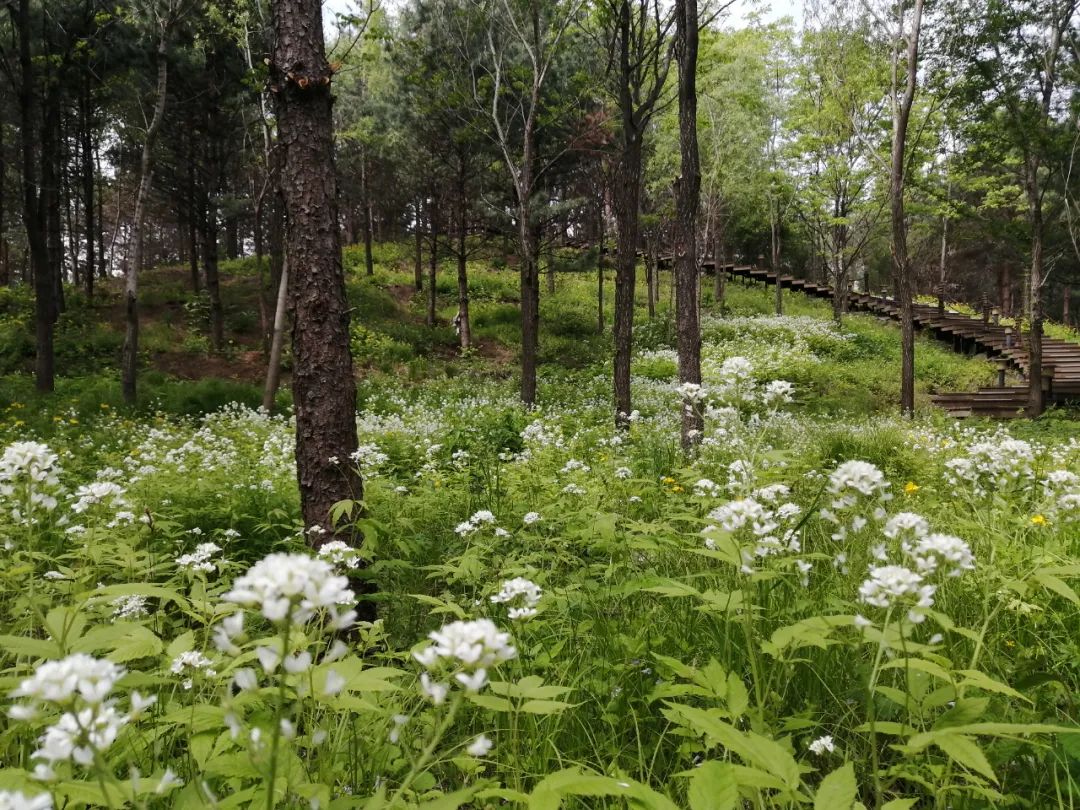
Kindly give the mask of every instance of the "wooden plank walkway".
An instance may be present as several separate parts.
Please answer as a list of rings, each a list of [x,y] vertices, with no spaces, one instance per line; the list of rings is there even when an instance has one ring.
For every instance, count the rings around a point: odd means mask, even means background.
[[[954,416],[963,417],[975,415],[1008,418],[1023,416],[1028,396],[1028,386],[1005,386],[1006,372],[1013,371],[1026,379],[1028,367],[1027,334],[1017,334],[1015,327],[996,324],[987,319],[947,311],[942,315],[934,305],[915,304],[914,319],[918,329],[950,344],[954,351],[969,355],[983,354],[997,362],[999,370],[998,386],[971,392],[942,393],[931,396],[931,400]],[[1042,369],[1047,392],[1047,403],[1080,403],[1080,344],[1044,336]],[[853,292],[848,298],[848,310],[868,312],[899,321],[901,307],[892,297]],[[819,298],[832,300],[832,287],[781,274],[778,281],[781,287]],[[777,284],[777,275],[770,271],[747,266],[725,265],[724,269],[731,278],[757,281],[769,286]],[[707,272],[714,272],[714,262],[708,260],[703,264]]]

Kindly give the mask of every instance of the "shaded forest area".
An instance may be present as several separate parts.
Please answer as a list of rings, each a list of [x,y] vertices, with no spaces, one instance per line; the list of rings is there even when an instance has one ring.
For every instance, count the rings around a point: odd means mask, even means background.
[[[701,39],[692,65],[676,45],[679,14],[654,0],[498,3],[415,0],[391,11],[373,3],[333,17],[326,46],[333,71],[337,219],[344,244],[364,243],[370,273],[372,241],[415,241],[415,288],[431,287],[437,258],[458,259],[460,345],[470,346],[467,262],[479,250],[499,250],[521,269],[524,400],[529,401],[541,275],[556,247],[606,245],[618,274],[615,283],[616,409],[628,411],[633,292],[640,256],[651,293],[660,255],[761,264],[834,285],[838,318],[850,290],[879,290],[997,306],[1003,315],[1024,318],[1037,341],[1043,313],[1073,323],[1072,286],[1079,279],[1076,156],[1078,115],[1075,2],[1006,0],[978,9],[966,2],[897,4],[870,2],[810,5],[803,20],[768,21],[727,4],[695,11]],[[16,291],[12,309],[32,296],[37,378],[43,391],[52,387],[54,324],[94,298],[96,286],[120,277],[136,302],[138,273],[157,264],[184,264],[208,311],[210,352],[224,349],[221,260],[256,256],[261,347],[270,354],[285,251],[277,96],[270,8],[257,1],[150,0],[121,3],[8,0],[0,31],[0,282]],[[693,74],[700,189],[682,189],[680,118],[690,99],[676,88],[687,69]],[[131,304],[122,363],[126,388],[135,386],[138,312]]]

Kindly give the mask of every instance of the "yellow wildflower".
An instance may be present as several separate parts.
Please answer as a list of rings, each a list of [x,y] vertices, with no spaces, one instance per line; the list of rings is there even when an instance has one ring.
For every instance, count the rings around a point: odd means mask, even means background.
[[[921,487],[912,481],[908,481],[904,486],[903,490],[906,495],[912,495],[918,491]]]
[[[1031,524],[1038,526],[1045,526],[1047,523],[1046,517],[1041,514],[1035,514],[1031,519]]]

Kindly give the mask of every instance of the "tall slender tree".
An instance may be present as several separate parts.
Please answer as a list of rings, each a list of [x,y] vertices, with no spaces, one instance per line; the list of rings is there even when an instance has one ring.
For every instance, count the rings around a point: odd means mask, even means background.
[[[915,401],[914,279],[908,249],[908,226],[905,214],[905,188],[908,167],[907,150],[908,129],[918,82],[920,37],[924,0],[915,0],[910,14],[906,14],[905,3],[901,0],[896,5],[895,21],[891,27],[892,63],[890,100],[892,113],[892,134],[889,182],[892,266],[894,289],[900,306],[901,322],[901,383],[900,406],[903,413],[910,415],[914,413]]]
[[[697,0],[675,0],[676,31],[675,52],[678,68],[678,89],[680,173],[675,182],[674,282],[675,286],[678,371],[680,383],[685,387],[701,385],[701,338],[699,316],[699,277],[697,247],[697,219],[701,181],[699,149],[697,130],[697,92],[696,81],[699,34]],[[703,418],[695,396],[684,395],[681,436],[684,448],[689,448],[700,442]]]
[[[630,379],[636,270],[640,245],[641,198],[643,178],[644,140],[664,89],[671,59],[671,43],[668,35],[673,19],[658,0],[606,0],[601,6],[601,24],[609,55],[609,83],[620,115],[611,195],[616,225],[616,242],[614,320],[614,400],[616,424],[625,427],[632,408]]]

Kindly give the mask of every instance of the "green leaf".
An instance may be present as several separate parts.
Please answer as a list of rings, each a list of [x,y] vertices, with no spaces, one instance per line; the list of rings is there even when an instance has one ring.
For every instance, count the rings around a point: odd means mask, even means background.
[[[115,662],[122,663],[141,658],[156,656],[162,652],[164,646],[158,636],[145,626],[128,622],[119,622],[111,625],[100,625],[93,628],[72,646],[73,652],[96,653],[106,653],[108,658]]]
[[[815,795],[814,810],[850,810],[856,799],[857,789],[854,768],[852,762],[848,762],[826,776],[819,787]]]
[[[615,778],[604,775],[585,773],[575,767],[548,775],[536,785],[528,800],[528,810],[558,810],[564,798],[570,796],[582,796],[597,797],[608,796],[625,798],[631,806],[648,810],[678,810],[677,806],[669,799],[646,786],[626,778]]]
[[[18,657],[28,657],[36,659],[51,659],[60,657],[62,653],[56,642],[52,640],[40,639],[11,635],[0,635],[0,650]]]
[[[729,764],[709,760],[692,772],[688,789],[690,810],[734,810],[738,797],[738,785]]]
[[[513,710],[513,704],[509,699],[500,697],[493,695],[469,694],[468,698],[470,702],[482,708],[494,711],[508,712]]]
[[[544,715],[551,715],[560,714],[568,708],[571,708],[573,704],[555,700],[527,700],[520,707],[521,711],[531,714]]]
[[[194,632],[188,631],[175,638],[167,647],[165,653],[165,657],[172,661],[182,653],[187,652],[193,649],[195,641]]]
[[[882,810],[909,810],[917,804],[918,799],[894,799],[883,805]]]
[[[761,645],[764,652],[773,657],[777,657],[788,648],[795,649],[812,646],[824,649],[834,643],[830,637],[832,631],[839,627],[852,627],[853,617],[849,615],[833,615],[835,616],[814,617],[806,619],[785,627],[779,628],[772,633],[769,643]]]
[[[936,736],[933,743],[953,760],[962,766],[979,773],[996,783],[997,779],[992,767],[976,741],[971,737],[962,734],[948,733],[943,733]]]
[[[1076,605],[1080,605],[1080,596],[1067,584],[1062,580],[1044,570],[1035,573],[1032,578],[1046,589],[1054,592]]]
[[[941,715],[934,724],[935,729],[941,729],[966,725],[975,721],[984,715],[988,708],[990,702],[988,698],[967,698],[956,701],[953,707]]]
[[[706,711],[695,707],[667,702],[671,713],[682,717],[689,728],[698,734],[713,738],[725,748],[736,754],[748,764],[759,768],[777,777],[789,788],[796,789],[800,781],[800,773],[798,765],[789,751],[776,742],[753,732],[743,732]]]

